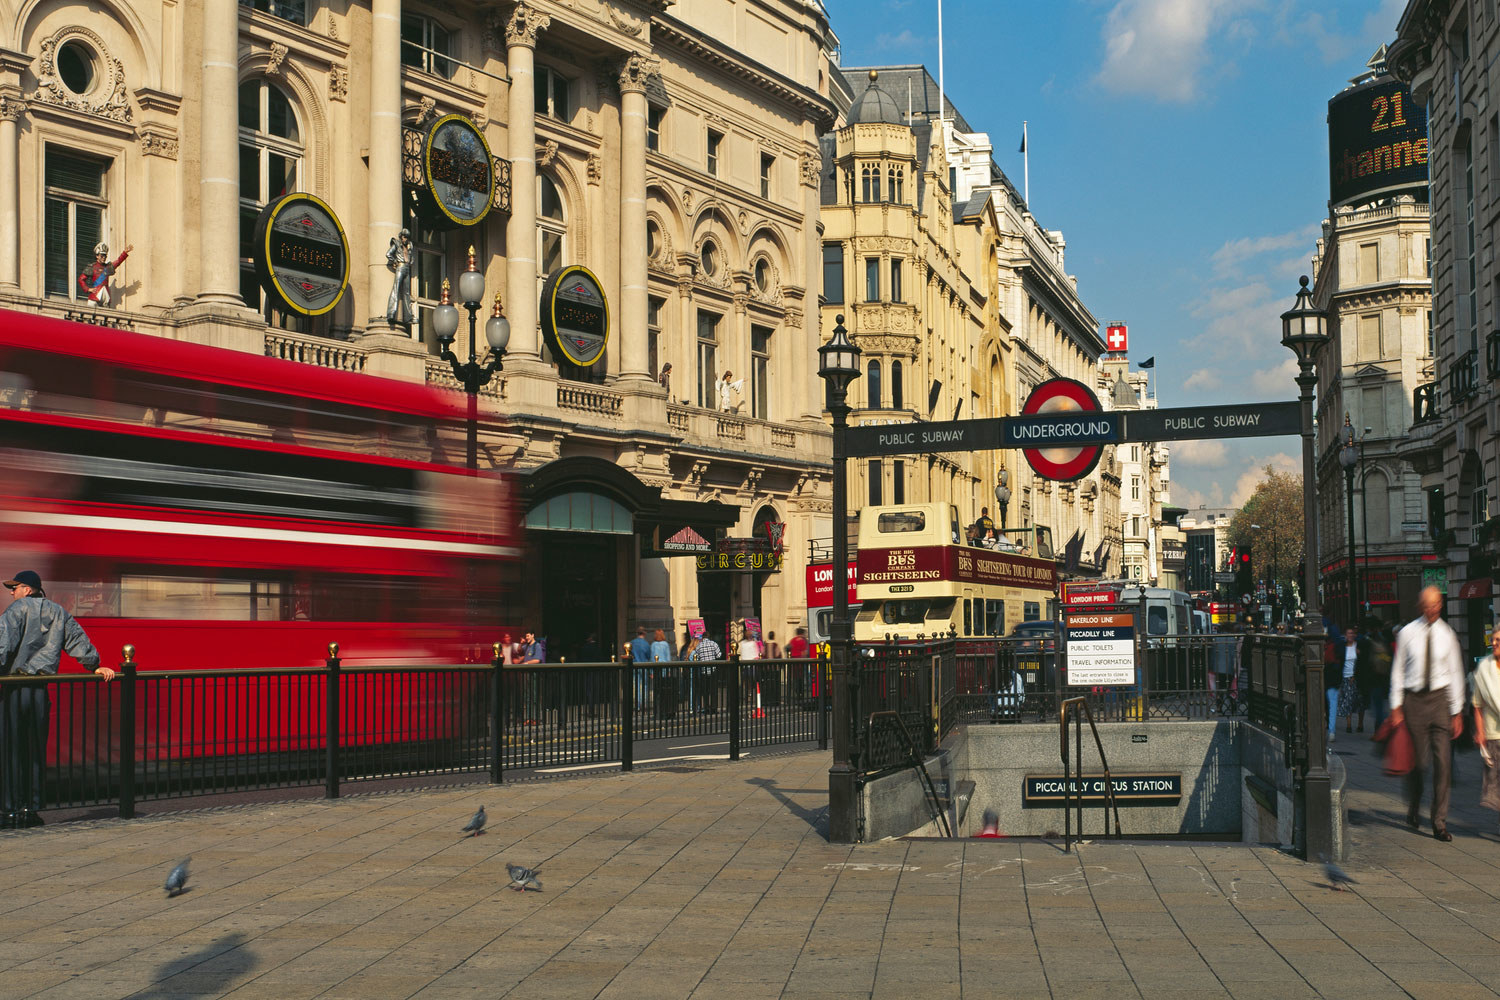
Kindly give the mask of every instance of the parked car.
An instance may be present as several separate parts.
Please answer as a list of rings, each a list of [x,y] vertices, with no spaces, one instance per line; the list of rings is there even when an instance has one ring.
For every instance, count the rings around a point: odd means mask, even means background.
[[[1017,674],[1023,677],[1028,690],[1051,690],[1057,687],[1056,666],[1057,639],[1059,632],[1059,623],[1052,620],[1034,620],[1016,624],[1010,636]]]

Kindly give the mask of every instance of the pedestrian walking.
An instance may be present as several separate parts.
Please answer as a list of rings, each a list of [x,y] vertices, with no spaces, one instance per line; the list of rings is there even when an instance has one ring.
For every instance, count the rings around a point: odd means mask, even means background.
[[[1388,714],[1388,697],[1394,640],[1390,625],[1383,625],[1369,637],[1372,677],[1368,693],[1368,708],[1373,714],[1374,728],[1378,729]],[[1363,722],[1364,706],[1361,708],[1361,723]]]
[[[539,726],[542,713],[541,681],[535,672],[529,672],[526,678],[525,711],[525,726]],[[539,640],[533,631],[526,631],[523,636],[520,664],[527,666],[543,664],[546,660],[546,649],[545,640]]]
[[[1338,652],[1340,644],[1331,637],[1325,640],[1325,654],[1324,673],[1327,720],[1326,724],[1328,744],[1336,740],[1336,727],[1342,684],[1341,658]]]
[[[629,654],[632,662],[633,684],[635,700],[635,709],[644,711],[647,704],[652,672],[645,664],[649,664],[652,659],[650,641],[646,638],[647,633],[644,626],[639,626],[636,635],[629,643]]]
[[[713,673],[716,668],[708,668],[694,667],[701,672],[697,685],[699,700],[699,713],[711,713],[717,711]],[[722,649],[710,635],[704,633],[696,642],[687,659],[697,664],[714,662],[722,658]]]
[[[1338,715],[1344,719],[1346,734],[1352,732],[1353,719],[1363,701],[1361,687],[1368,684],[1371,673],[1368,649],[1353,626],[1345,627],[1343,635],[1342,654],[1339,661],[1341,665],[1340,682],[1337,704]],[[1363,731],[1362,721],[1359,730]]]
[[[655,675],[655,698],[658,717],[665,718],[675,718],[677,701],[676,678],[673,669],[662,666],[653,668]],[[650,659],[653,664],[670,664],[674,658],[672,646],[662,629],[656,629],[653,634],[650,649]]]
[[[1440,617],[1444,597],[1438,588],[1431,585],[1422,591],[1418,601],[1422,615],[1404,627],[1392,666],[1390,690],[1391,714],[1397,725],[1405,725],[1413,739],[1415,762],[1407,778],[1408,807],[1407,824],[1417,829],[1426,770],[1431,763],[1433,788],[1431,820],[1434,838],[1449,843],[1453,838],[1447,827],[1450,784],[1452,742],[1461,733],[1465,683],[1461,649],[1455,631]]]
[[[44,676],[57,674],[62,651],[109,683],[116,675],[113,669],[100,665],[100,656],[82,627],[64,608],[46,597],[38,574],[26,569],[3,583],[13,599],[0,618],[0,674]],[[0,696],[0,808],[0,829],[42,826],[43,777],[50,719],[50,698],[46,683],[5,685]]]
[[[1491,635],[1491,653],[1482,658],[1472,676],[1475,737],[1484,767],[1481,786],[1480,805],[1485,808],[1500,811],[1500,628],[1495,628]]]

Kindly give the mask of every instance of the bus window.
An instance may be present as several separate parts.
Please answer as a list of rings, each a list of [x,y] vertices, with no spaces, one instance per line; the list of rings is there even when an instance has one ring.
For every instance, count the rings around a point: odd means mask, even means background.
[[[1167,607],[1157,605],[1148,607],[1148,635],[1164,635],[1168,633],[1168,622]]]
[[[925,514],[921,511],[898,511],[882,513],[877,518],[877,530],[882,533],[914,532],[924,530],[925,526]]]
[[[883,621],[887,624],[921,624],[924,620],[928,607],[929,602],[925,600],[890,600],[883,603]]]
[[[986,627],[985,634],[993,636],[999,636],[1004,634],[1004,601],[990,599],[986,601]]]
[[[1024,602],[1023,615],[1023,621],[1028,621],[1041,620],[1040,607],[1040,602]]]
[[[934,626],[934,632],[946,632],[954,617],[954,607],[955,599],[933,599],[931,609],[926,616],[927,623]]]
[[[964,635],[973,635],[973,624],[971,612],[971,605],[968,599],[963,600],[963,628],[962,630]]]

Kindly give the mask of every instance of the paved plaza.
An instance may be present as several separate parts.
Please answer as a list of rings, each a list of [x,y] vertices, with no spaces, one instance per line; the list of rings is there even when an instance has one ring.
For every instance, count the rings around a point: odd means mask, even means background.
[[[803,753],[577,778],[234,806],[119,820],[92,820],[0,835],[0,997],[452,998],[1095,997],[1121,998],[1490,997],[1500,985],[1500,848],[1495,815],[1475,809],[1478,761],[1472,752],[1459,760],[1452,845],[1406,830],[1393,782],[1380,775],[1366,743],[1340,735],[1352,782],[1352,892],[1332,892],[1320,870],[1274,849],[1188,843],[1085,845],[1077,856],[1037,840],[883,842],[850,849],[824,840],[827,754]],[[507,889],[506,862],[541,865],[542,893]],[[169,868],[192,855],[191,891],[170,900],[161,887]],[[481,803],[490,817],[486,835],[462,839],[458,831]]]

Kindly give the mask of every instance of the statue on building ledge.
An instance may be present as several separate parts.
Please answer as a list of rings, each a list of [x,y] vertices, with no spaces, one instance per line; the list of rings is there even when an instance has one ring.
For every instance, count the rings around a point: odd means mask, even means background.
[[[122,253],[112,263],[108,259],[109,249],[107,243],[101,242],[94,247],[94,261],[81,272],[78,279],[79,288],[94,306],[102,305],[108,307],[113,306],[110,280],[132,251],[134,246],[128,244]]]
[[[413,310],[411,294],[411,267],[413,260],[413,248],[409,229],[402,228],[396,237],[392,237],[387,253],[387,268],[395,275],[388,303],[386,318],[388,324],[398,325],[398,310],[400,315],[399,324],[410,331],[413,321]]]

